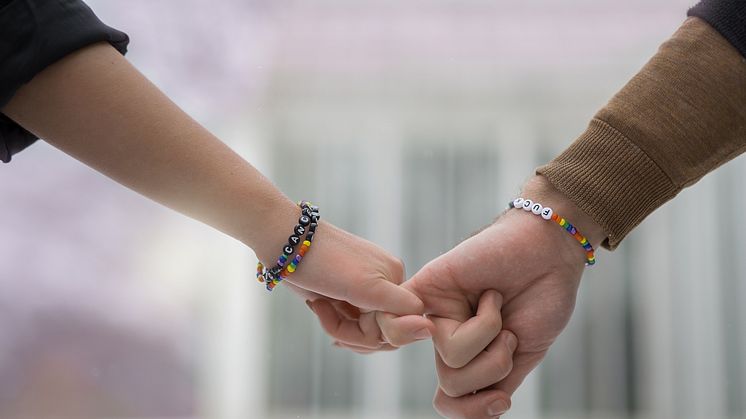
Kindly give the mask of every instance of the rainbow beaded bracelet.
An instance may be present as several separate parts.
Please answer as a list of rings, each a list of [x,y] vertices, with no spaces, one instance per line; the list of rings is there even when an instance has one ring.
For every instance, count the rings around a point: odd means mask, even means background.
[[[509,203],[509,208],[517,208],[540,216],[545,220],[550,220],[555,222],[559,225],[575,238],[579,242],[586,252],[586,266],[593,266],[596,262],[594,250],[587,238],[580,233],[575,226],[554,212],[551,207],[546,207],[529,199],[519,197]]]
[[[257,264],[257,270],[256,275],[258,282],[266,284],[267,291],[272,291],[273,288],[295,271],[311,245],[318,223],[320,217],[319,212],[319,208],[306,201],[300,201],[298,204],[301,208],[302,213],[294,230],[292,235],[288,238],[288,242],[283,248],[283,253],[279,256],[275,266],[267,269],[260,260]],[[287,261],[294,252],[295,248],[297,244],[301,244],[299,251],[288,265],[286,266]],[[301,238],[305,233],[305,237],[302,241]]]

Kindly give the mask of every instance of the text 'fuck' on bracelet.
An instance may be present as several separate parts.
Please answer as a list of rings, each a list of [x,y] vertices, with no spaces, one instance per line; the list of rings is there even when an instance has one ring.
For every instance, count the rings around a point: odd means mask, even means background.
[[[257,270],[256,275],[258,282],[266,284],[267,291],[271,291],[274,287],[291,274],[296,271],[301,261],[310,248],[313,240],[320,216],[319,213],[319,208],[306,201],[300,201],[298,204],[301,209],[301,215],[298,220],[298,223],[289,237],[288,242],[283,248],[283,252],[278,258],[275,266],[271,268],[267,268],[260,262],[257,263]],[[289,264],[286,264],[293,254],[298,243],[300,246],[298,253],[294,256]]]
[[[509,203],[509,208],[513,208],[522,209],[533,214],[540,216],[545,220],[550,220],[555,222],[559,225],[575,238],[582,246],[586,253],[586,266],[594,265],[596,261],[593,248],[587,238],[580,233],[575,226],[557,214],[551,208],[542,205],[529,199],[519,197]]]

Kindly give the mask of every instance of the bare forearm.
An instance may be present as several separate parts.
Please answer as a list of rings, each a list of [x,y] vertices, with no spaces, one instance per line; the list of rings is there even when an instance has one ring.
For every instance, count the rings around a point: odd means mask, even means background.
[[[274,229],[273,222],[284,226],[292,223],[296,209],[290,201],[254,168],[182,111],[108,44],[97,44],[74,53],[40,73],[28,84],[23,87],[2,111],[23,126],[63,151],[126,186],[158,202],[212,226],[242,241],[259,252],[264,252],[263,246]]]

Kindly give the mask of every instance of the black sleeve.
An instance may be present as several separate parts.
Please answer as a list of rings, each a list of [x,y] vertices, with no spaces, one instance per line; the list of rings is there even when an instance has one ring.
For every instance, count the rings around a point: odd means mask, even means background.
[[[82,0],[0,0],[0,108],[7,104],[19,88],[48,66],[72,52],[94,43],[107,41],[121,53],[125,55],[129,39],[126,34],[107,26],[100,21],[89,7]],[[37,137],[27,131],[0,113],[0,161],[9,162],[12,155],[20,151],[36,141]]]
[[[706,21],[724,37],[732,45],[746,58],[746,0],[703,0],[688,11],[688,15],[698,17]]]

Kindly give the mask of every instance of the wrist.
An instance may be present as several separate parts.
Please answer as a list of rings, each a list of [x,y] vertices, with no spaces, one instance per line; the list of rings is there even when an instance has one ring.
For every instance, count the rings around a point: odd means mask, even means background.
[[[246,245],[253,249],[258,259],[264,263],[272,264],[282,252],[282,248],[287,242],[289,236],[293,234],[293,228],[297,223],[302,210],[294,203],[283,195],[264,204],[257,211],[256,221],[247,226],[247,232],[242,240]]]
[[[588,240],[595,249],[599,248],[601,243],[608,237],[602,227],[553,186],[544,176],[537,175],[530,178],[524,185],[522,189],[522,196],[541,203],[552,208],[556,212],[573,224]]]

